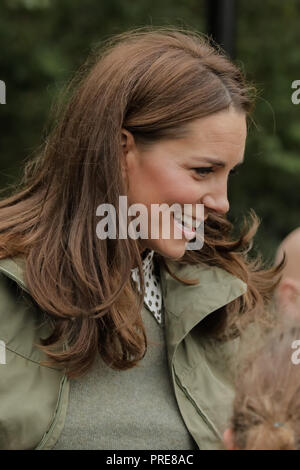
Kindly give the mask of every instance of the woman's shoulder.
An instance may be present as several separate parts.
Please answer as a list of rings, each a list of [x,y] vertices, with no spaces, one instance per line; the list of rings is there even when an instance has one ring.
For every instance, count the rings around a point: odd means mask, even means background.
[[[0,412],[0,449],[20,449],[51,448],[62,428],[65,416],[68,399],[68,390],[69,384],[63,372],[40,363],[48,358],[37,346],[42,338],[49,336],[49,326],[42,311],[31,299],[24,280],[24,261],[17,259],[8,258],[0,260],[0,341],[1,349],[0,372],[0,393],[1,397]]]
[[[7,350],[21,355],[35,362],[39,362],[44,359],[40,350],[34,346],[34,343],[39,343],[41,338],[48,337],[51,331],[51,326],[44,313],[34,302],[26,286],[24,278],[25,262],[22,258],[6,258],[0,260],[0,340],[5,343]]]

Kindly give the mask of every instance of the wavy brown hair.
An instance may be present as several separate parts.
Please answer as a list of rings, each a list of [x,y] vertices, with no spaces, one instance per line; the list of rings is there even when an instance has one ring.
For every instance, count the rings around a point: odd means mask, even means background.
[[[236,391],[231,422],[231,427],[233,432],[235,447],[241,450],[300,450],[300,380],[299,367],[300,323],[283,318],[283,322],[279,323],[276,328],[266,334],[263,330],[260,339],[260,347],[253,351],[241,362],[236,382]],[[253,350],[253,344],[249,348]],[[244,341],[248,342],[249,338]]]
[[[226,109],[230,106],[249,115],[253,104],[253,88],[247,85],[242,73],[221,50],[211,44],[204,36],[188,30],[145,27],[114,36],[97,47],[66,88],[61,104],[55,108],[53,125],[44,142],[25,166],[24,177],[15,191],[0,202],[0,257],[19,256],[26,258],[25,279],[33,299],[48,315],[53,325],[53,334],[39,345],[52,361],[46,363],[65,367],[69,378],[82,375],[90,368],[98,351],[108,366],[117,369],[127,369],[135,366],[144,356],[147,346],[147,338],[140,314],[144,292],[141,258],[137,241],[130,238],[99,240],[96,235],[96,210],[99,204],[108,203],[114,205],[118,219],[119,195],[127,195],[121,169],[121,129],[125,128],[132,133],[138,145],[148,146],[162,139],[174,139],[186,132],[186,125],[193,120]],[[180,262],[191,264],[203,262],[220,267],[239,277],[248,284],[248,292],[217,314],[212,326],[215,333],[223,334],[232,330],[241,318],[251,320],[254,313],[263,313],[265,304],[270,299],[277,271],[262,270],[258,261],[252,262],[247,259],[247,253],[258,224],[257,218],[253,213],[251,227],[245,228],[238,241],[231,240],[231,223],[219,214],[210,214],[206,227],[206,240],[202,250],[186,253]],[[138,295],[130,279],[132,266],[138,266],[142,282],[142,294]],[[156,259],[168,269],[167,261],[156,253]]]

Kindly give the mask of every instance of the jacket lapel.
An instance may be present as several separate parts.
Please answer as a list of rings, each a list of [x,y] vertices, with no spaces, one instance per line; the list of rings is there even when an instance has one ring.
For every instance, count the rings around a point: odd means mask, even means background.
[[[185,285],[177,281],[170,276],[168,272],[163,269],[160,270],[165,312],[166,332],[169,360],[171,361],[178,345],[192,329],[208,315],[218,309],[226,305],[246,292],[247,286],[244,282],[221,268],[208,266],[204,264],[192,265],[180,265],[177,263],[168,261],[168,263],[172,272],[178,276],[187,279],[199,279],[199,284],[192,286]]]
[[[29,293],[28,289],[25,283],[24,276],[25,264],[25,260],[22,258],[15,257],[13,258],[9,258],[1,259],[0,262],[0,272],[2,272],[15,281],[23,289],[27,292]]]
[[[244,282],[222,269],[217,267],[212,267],[204,264],[192,265],[181,265],[178,263],[168,261],[170,268],[177,276],[189,279],[199,279],[199,284],[194,286],[185,285],[172,278],[167,271],[161,267],[160,273],[166,318],[169,324],[168,335],[168,339],[171,346],[174,346],[183,340],[186,335],[201,321],[209,314],[229,303],[246,292],[247,286]],[[14,257],[0,260],[0,270],[19,284],[24,290],[28,292],[24,277],[25,259]]]

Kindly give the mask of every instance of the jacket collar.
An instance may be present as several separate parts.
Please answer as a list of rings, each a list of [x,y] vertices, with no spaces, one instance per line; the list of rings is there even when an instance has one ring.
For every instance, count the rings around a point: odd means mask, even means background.
[[[165,319],[168,324],[167,333],[167,339],[169,343],[175,347],[194,327],[208,315],[214,311],[224,306],[240,296],[247,291],[247,285],[241,280],[221,268],[209,266],[202,263],[195,265],[182,265],[176,262],[168,260],[168,264],[172,272],[178,276],[188,279],[199,279],[199,284],[192,286],[185,285],[177,281],[161,266],[160,269],[161,285],[163,294],[163,299],[165,310]],[[29,292],[24,279],[25,259],[16,257],[0,260],[0,270],[16,282],[27,292]]]
[[[192,329],[208,315],[218,309],[226,305],[245,293],[247,290],[247,285],[241,280],[221,268],[209,266],[203,263],[195,265],[181,265],[178,263],[168,261],[169,269],[178,276],[187,279],[199,279],[199,284],[191,286],[183,284],[177,281],[162,267],[160,271],[164,305],[166,328],[166,338],[168,347],[169,361],[173,356],[178,345]]]
[[[15,281],[24,290],[29,293],[28,289],[26,285],[24,277],[25,267],[25,262],[24,258],[15,257],[13,258],[6,258],[0,260],[0,272],[2,272]]]

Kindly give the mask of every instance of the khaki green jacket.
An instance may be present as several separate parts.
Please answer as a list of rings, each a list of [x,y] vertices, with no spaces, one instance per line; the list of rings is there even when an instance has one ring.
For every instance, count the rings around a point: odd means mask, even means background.
[[[234,395],[232,376],[226,360],[236,353],[237,340],[222,342],[215,341],[201,330],[201,322],[208,315],[245,293],[247,288],[244,282],[219,268],[204,265],[190,266],[182,266],[172,261],[171,268],[177,275],[192,279],[197,278],[201,280],[198,286],[188,286],[175,281],[165,270],[161,268],[161,279],[165,310],[165,323],[168,358],[174,391],[181,414],[187,427],[200,449],[218,449],[228,423]],[[56,442],[63,428],[68,405],[69,381],[62,371],[39,364],[48,358],[33,344],[50,335],[51,327],[45,314],[32,302],[24,281],[24,265],[22,259],[0,259],[0,449],[51,449]]]

